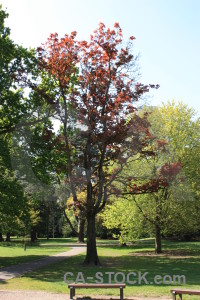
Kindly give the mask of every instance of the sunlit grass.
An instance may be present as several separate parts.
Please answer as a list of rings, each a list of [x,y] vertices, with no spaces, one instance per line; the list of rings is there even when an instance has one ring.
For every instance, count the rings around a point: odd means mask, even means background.
[[[130,272],[140,273],[148,272],[147,279],[149,283],[147,286],[143,281],[141,284],[127,285],[124,292],[126,296],[134,296],[138,295],[149,296],[163,296],[170,297],[170,290],[178,285],[172,283],[168,284],[162,284],[158,285],[154,284],[154,275],[162,275],[160,276],[168,275],[184,275],[186,278],[186,284],[179,286],[185,288],[200,289],[200,242],[164,242],[163,245],[165,250],[164,254],[157,256],[154,255],[154,245],[152,240],[146,240],[148,241],[138,242],[131,246],[123,247],[115,245],[98,248],[101,263],[101,267],[87,267],[83,266],[84,254],[79,255],[74,257],[70,257],[63,261],[37,270],[22,277],[13,279],[1,284],[1,289],[18,289],[41,290],[64,293],[69,293],[67,286],[63,279],[66,272],[72,272],[74,275],[72,280],[75,280],[78,272],[82,272],[86,282],[95,282],[95,276],[96,272],[103,272],[104,283],[108,283],[108,276],[104,272],[122,272],[127,275]],[[83,290],[81,289],[76,292],[81,295],[110,295],[119,296],[119,290],[115,289],[99,289]],[[184,296],[184,299],[198,299],[194,296]],[[87,280],[87,277],[94,277],[94,280]]]
[[[29,243],[27,244],[26,251],[24,251],[24,247],[23,243],[15,240],[16,241],[10,242],[1,242],[0,245],[0,268],[6,267],[7,266],[26,262],[35,260],[61,252],[67,251],[71,248],[65,247],[59,247],[59,245],[56,247],[51,246],[53,247],[47,246],[49,247],[41,246],[37,243],[32,245]]]

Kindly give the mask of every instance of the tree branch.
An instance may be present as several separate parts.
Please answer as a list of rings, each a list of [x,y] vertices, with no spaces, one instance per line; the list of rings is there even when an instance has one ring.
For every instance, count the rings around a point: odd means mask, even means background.
[[[64,216],[70,227],[73,232],[74,233],[75,233],[78,238],[78,233],[73,226],[65,211],[65,208],[63,208],[63,210]]]

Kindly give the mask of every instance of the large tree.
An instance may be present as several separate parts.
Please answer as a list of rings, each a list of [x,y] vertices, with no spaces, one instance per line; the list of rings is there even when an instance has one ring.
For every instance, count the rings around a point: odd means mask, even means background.
[[[131,37],[127,45],[123,46],[122,30],[117,22],[112,29],[106,29],[104,24],[100,23],[98,28],[90,38],[89,42],[85,41],[79,42],[75,41],[76,31],[60,39],[57,34],[52,34],[45,45],[37,49],[41,68],[48,73],[50,79],[58,81],[54,99],[56,111],[63,126],[61,137],[65,143],[66,153],[68,164],[68,171],[66,184],[70,186],[75,206],[78,201],[77,192],[81,190],[86,190],[86,201],[85,206],[87,222],[87,254],[85,260],[85,264],[99,264],[96,246],[95,225],[95,217],[104,208],[110,194],[114,192],[112,184],[117,175],[121,172],[129,157],[142,152],[148,142],[148,123],[145,117],[139,117],[136,112],[136,104],[143,94],[148,91],[150,86],[145,86],[136,82],[136,77],[134,72],[136,65],[134,56],[132,52],[132,41],[135,37]],[[69,135],[68,127],[73,125],[76,130],[76,135]],[[111,170],[110,165],[117,161],[119,167]],[[78,81],[72,86],[72,79],[76,77],[78,67]],[[128,120],[127,115],[133,115]],[[71,116],[74,111],[73,121]]]
[[[10,37],[10,29],[5,26],[5,21],[8,15],[2,8],[0,4],[0,135],[13,132],[18,131],[22,128],[31,126],[34,124],[41,123],[50,116],[51,108],[51,100],[48,94],[42,93],[42,89],[38,85],[41,81],[41,74],[39,74],[38,63],[34,49],[27,49],[15,43]],[[39,93],[39,97],[32,97],[33,91],[35,95]],[[43,109],[42,113],[39,112],[41,108]],[[45,113],[44,112],[44,108],[46,108]]]
[[[11,232],[21,228],[20,222],[24,222],[26,227],[30,219],[30,215],[31,205],[23,190],[12,169],[11,157],[12,153],[12,133],[16,128],[18,123],[21,121],[19,128],[25,125],[30,126],[34,119],[33,112],[37,104],[30,101],[28,97],[25,96],[25,87],[28,87],[33,78],[33,74],[37,69],[35,54],[33,50],[28,50],[23,47],[16,44],[10,39],[10,29],[5,26],[5,20],[9,15],[3,10],[0,4],[0,171],[0,210],[1,228],[4,232],[8,231]],[[25,115],[32,116],[32,120],[26,123],[25,120]]]
[[[34,105],[29,99],[24,96],[24,92],[22,88],[27,87],[31,81],[31,78],[35,70],[36,72],[36,62],[35,55],[33,50],[28,50],[16,44],[11,40],[10,35],[10,29],[5,26],[5,19],[9,16],[2,8],[0,5],[0,134],[4,134],[15,130],[16,126],[25,114],[31,115],[31,111]],[[21,123],[21,126],[25,125]],[[31,123],[26,124],[30,125]]]

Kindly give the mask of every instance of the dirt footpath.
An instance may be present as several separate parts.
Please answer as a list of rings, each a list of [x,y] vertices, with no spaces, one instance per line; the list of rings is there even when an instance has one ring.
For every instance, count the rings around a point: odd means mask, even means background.
[[[0,269],[0,281],[8,280],[16,277],[21,276],[26,273],[33,271],[36,269],[58,262],[62,260],[64,260],[68,257],[74,256],[79,254],[85,252],[86,247],[75,247],[65,252],[59,253],[37,260],[19,264],[17,265],[13,265],[3,268]]]
[[[53,293],[38,291],[0,291],[0,300],[69,300],[69,293],[63,294]],[[164,297],[150,298],[144,297],[146,298],[140,297],[129,297],[124,299],[133,300],[171,300],[171,297]],[[119,300],[119,296],[118,298],[116,297],[114,298],[110,296],[95,296],[95,298],[89,298],[102,300],[103,299],[107,300],[110,299],[114,300],[115,299]],[[86,299],[88,298],[78,297],[74,299],[79,299],[81,300]]]

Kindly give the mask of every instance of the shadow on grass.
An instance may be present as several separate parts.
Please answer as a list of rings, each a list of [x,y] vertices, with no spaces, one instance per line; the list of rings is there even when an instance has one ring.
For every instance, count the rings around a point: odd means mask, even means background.
[[[138,275],[131,280],[136,279],[138,283],[131,285],[126,283],[127,287],[125,293],[131,295],[145,293],[159,296],[162,294],[170,296],[170,289],[177,285],[170,282],[169,284],[160,283],[159,285],[154,285],[154,279],[156,275],[164,276],[168,274],[172,279],[174,275],[184,275],[186,279],[186,283],[183,287],[198,289],[200,274],[200,242],[177,242],[163,241],[163,245],[164,255],[155,256],[151,255],[146,255],[147,252],[154,253],[154,240],[147,240],[143,242],[140,241],[126,247],[114,246],[103,246],[98,248],[99,257],[102,265],[98,267],[88,267],[83,265],[85,255],[81,254],[76,256],[70,257],[60,262],[47,266],[26,274],[15,282],[35,289],[48,290],[60,292],[68,292],[67,284],[64,281],[64,274],[67,272],[72,272],[74,276],[66,278],[75,282],[78,272],[82,272],[86,282],[91,283],[95,283],[96,279],[96,272],[103,272],[103,283],[108,283],[108,274],[105,272],[122,272],[126,275],[130,272],[134,272]],[[80,290],[81,294],[92,294],[96,293],[104,295],[113,294],[117,295],[119,291],[99,289],[97,290]],[[146,278],[150,284],[147,286],[143,280],[140,285],[137,279],[139,272],[143,274],[147,272]],[[185,254],[191,257],[185,258]],[[122,279],[119,274],[119,281]],[[93,277],[93,279],[88,279],[88,277]],[[114,278],[112,274],[112,283]],[[10,281],[14,283],[15,279]],[[178,286],[182,286],[180,283]]]
[[[24,246],[24,241],[23,241],[19,240],[21,241],[17,241],[5,242],[7,241],[0,242],[0,247],[7,247],[5,248],[9,247],[12,248],[16,247],[20,247],[23,248]],[[26,245],[29,246],[33,246],[34,244],[30,242],[26,242]]]
[[[28,256],[23,256],[5,257],[0,257],[0,273],[2,269],[3,268],[7,267],[24,263],[31,262],[48,257],[48,255],[26,255]]]
[[[163,276],[168,275],[172,277],[175,275],[184,275],[186,279],[186,283],[189,285],[195,285],[199,284],[200,270],[200,258],[181,259],[181,258],[175,260],[171,258],[161,257],[135,257],[128,254],[127,255],[112,257],[114,256],[108,256],[102,255],[100,259],[103,265],[99,267],[84,267],[82,263],[84,259],[84,255],[79,255],[75,257],[71,257],[66,260],[25,275],[25,277],[44,282],[51,282],[64,284],[64,274],[67,272],[71,272],[75,275],[68,279],[75,281],[78,272],[82,272],[83,275],[86,282],[95,283],[96,278],[95,275],[98,271],[103,273],[104,283],[108,283],[108,275],[104,272],[122,272],[126,275],[130,272],[135,272],[136,274],[148,272],[146,277],[149,282],[154,282],[154,277],[157,275]],[[145,281],[140,284],[133,284],[136,286],[141,286],[145,285]],[[165,284],[160,284],[160,286],[168,286]],[[87,279],[87,277],[93,277],[93,279]],[[118,280],[121,280],[120,275]],[[173,285],[169,284],[170,288]]]
[[[49,238],[48,240],[45,238],[40,238],[34,243],[39,243],[46,244],[51,243],[49,244],[58,243],[56,244],[63,243],[75,243],[77,242],[77,238]]]

